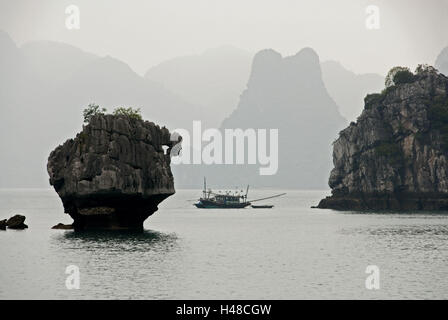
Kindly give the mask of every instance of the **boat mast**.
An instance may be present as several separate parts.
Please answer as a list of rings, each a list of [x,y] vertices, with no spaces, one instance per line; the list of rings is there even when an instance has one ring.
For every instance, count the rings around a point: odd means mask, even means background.
[[[205,200],[206,197],[206,178],[204,175],[204,181],[203,192],[203,196]]]

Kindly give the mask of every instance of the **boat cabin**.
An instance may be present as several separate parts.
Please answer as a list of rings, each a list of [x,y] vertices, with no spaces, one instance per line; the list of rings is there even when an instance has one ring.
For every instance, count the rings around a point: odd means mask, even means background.
[[[240,196],[226,195],[222,195],[218,194],[216,195],[215,196],[215,200],[218,202],[231,204],[234,203],[239,203],[241,198]]]

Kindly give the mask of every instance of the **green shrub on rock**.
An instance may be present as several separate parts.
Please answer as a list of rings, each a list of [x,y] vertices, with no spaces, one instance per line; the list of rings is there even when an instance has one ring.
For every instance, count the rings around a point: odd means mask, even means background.
[[[393,80],[394,84],[397,85],[401,84],[408,83],[412,82],[414,79],[414,74],[408,70],[403,70],[399,71],[394,75]]]
[[[123,115],[128,117],[134,119],[142,120],[141,112],[140,108],[134,109],[131,107],[125,108],[127,107],[118,107],[114,110],[113,114],[116,115]]]
[[[410,82],[414,79],[414,75],[410,70],[410,69],[406,67],[397,66],[390,69],[385,79],[385,84],[386,88],[396,85]]]
[[[88,105],[88,107],[83,110],[83,113],[84,123],[89,123],[91,118],[96,115],[102,115],[106,113],[107,112],[106,108],[100,108],[100,106],[96,104],[92,103]]]

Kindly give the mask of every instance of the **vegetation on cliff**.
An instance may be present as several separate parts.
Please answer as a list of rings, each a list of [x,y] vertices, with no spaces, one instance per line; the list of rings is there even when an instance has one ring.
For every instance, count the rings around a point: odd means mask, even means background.
[[[142,120],[141,110],[140,108],[124,107],[116,107],[113,112],[113,115],[120,116],[125,116],[132,119]],[[108,112],[106,108],[102,108],[98,105],[94,103],[90,103],[88,107],[83,110],[84,123],[89,123],[92,117],[100,115],[104,115]]]

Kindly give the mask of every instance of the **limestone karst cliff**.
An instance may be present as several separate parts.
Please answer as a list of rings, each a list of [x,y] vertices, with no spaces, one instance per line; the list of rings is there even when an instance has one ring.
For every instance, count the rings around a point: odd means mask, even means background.
[[[332,195],[321,201],[317,207],[350,210],[388,209],[397,210],[448,210],[448,78],[431,67],[421,69],[405,81],[388,87],[380,94],[373,94],[366,96],[364,110],[358,119],[341,132],[333,147],[333,160],[334,166],[329,179]]]
[[[74,220],[74,230],[95,229],[143,229],[143,221],[157,210],[157,205],[166,198],[175,193],[173,177],[171,172],[169,151],[172,146],[168,129],[160,127],[151,122],[134,119],[126,116],[104,115],[93,116],[90,121],[74,139],[70,139],[52,151],[49,157],[47,167],[51,183],[62,200],[65,210]],[[162,147],[167,146],[167,151]]]

